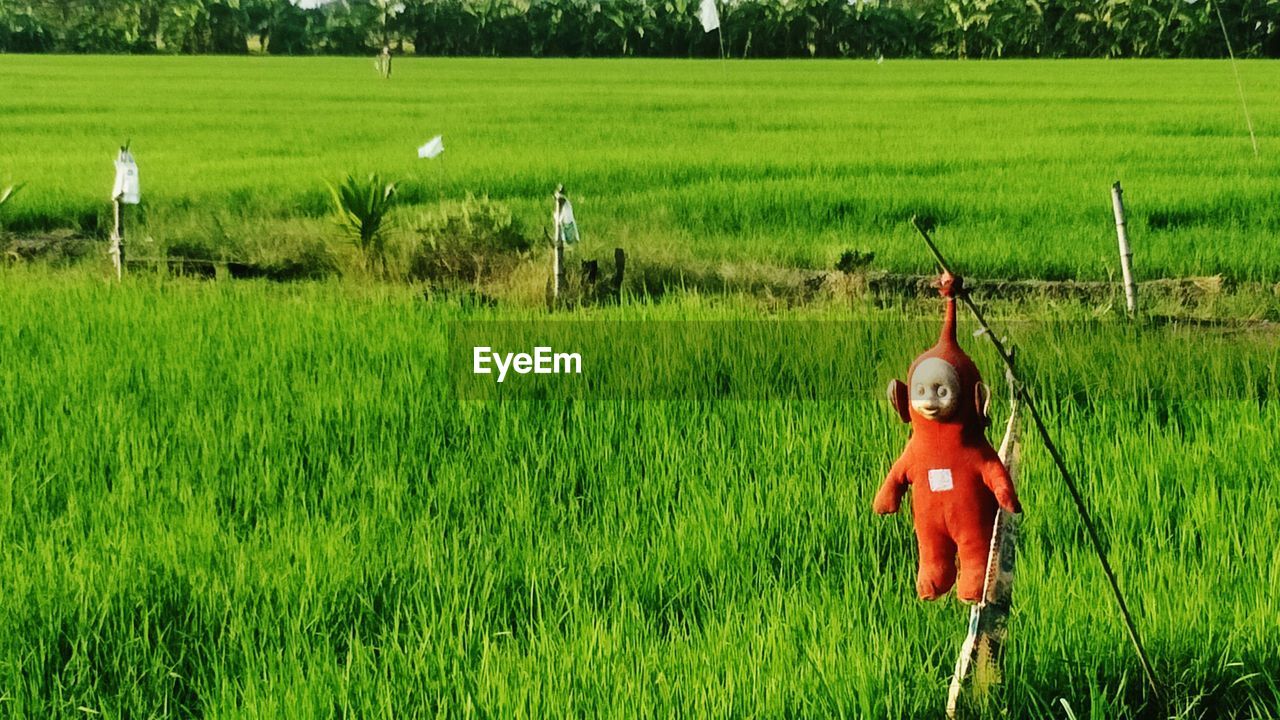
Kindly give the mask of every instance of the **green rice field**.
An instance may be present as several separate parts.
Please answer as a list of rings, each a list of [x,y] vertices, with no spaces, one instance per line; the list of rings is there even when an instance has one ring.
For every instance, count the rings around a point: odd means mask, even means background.
[[[423,207],[471,192],[504,201],[533,228],[547,226],[551,191],[563,182],[573,198],[586,243],[626,247],[633,255],[829,267],[844,248],[873,252],[883,270],[931,271],[904,219],[913,213],[929,214],[951,230],[955,255],[974,276],[1106,279],[1115,259],[1109,188],[1118,179],[1126,186],[1141,277],[1222,273],[1237,279],[1275,278],[1280,272],[1280,144],[1280,75],[1269,61],[1239,63],[1262,155],[1254,158],[1230,66],[1225,61],[787,62],[404,59],[389,83],[377,78],[368,59],[22,57],[0,56],[0,182],[27,181],[28,187],[1,221],[24,233],[70,227],[105,236],[115,147],[130,139],[141,168],[144,202],[136,230],[142,254],[174,244],[277,243],[329,231],[326,185],[351,171],[376,172],[403,182],[405,229]],[[439,161],[417,160],[415,149],[441,133],[447,150]]]
[[[1114,305],[1057,295],[977,300],[1019,352],[1019,364],[1091,510],[1161,681],[1162,698],[1149,693],[1080,520],[1043,444],[1024,421],[1019,490],[1024,512],[999,718],[1280,718],[1280,496],[1275,493],[1280,415],[1280,249],[1280,76],[1269,62],[1240,63],[1262,155],[1254,158],[1228,64],[1211,61],[904,62],[398,60],[392,81],[380,82],[367,59],[0,57],[0,185],[27,183],[0,211],[0,241],[21,242],[69,230],[94,244],[80,263],[0,262],[0,718],[546,718],[551,717],[940,718],[969,610],[952,596],[930,604],[915,599],[916,544],[908,513],[877,518],[870,501],[908,437],[882,392],[937,335],[938,300],[853,293],[796,301],[688,287],[555,313],[485,287],[470,293],[350,272],[319,281],[201,280],[134,271],[117,284],[104,254],[114,147],[129,137],[141,167],[144,201],[130,216],[134,257],[189,246],[224,248],[224,258],[315,238],[338,247],[324,186],[355,170],[403,180],[394,239],[408,243],[419,215],[471,193],[499,200],[532,230],[549,224],[550,191],[562,181],[573,196],[586,254],[624,246],[637,273],[661,262],[828,270],[846,248],[875,253],[872,271],[933,272],[907,217],[932,215],[951,260],[967,275],[992,278],[1110,280],[1117,274],[1109,184],[1123,179],[1141,278],[1223,274],[1232,285],[1179,316],[1175,301],[1128,323]],[[788,376],[720,367],[692,378],[687,396],[459,398],[448,340],[461,322],[535,323],[549,318],[670,333],[682,323],[802,322],[859,338],[843,359],[854,389],[795,400],[773,395]],[[959,334],[996,393],[994,438],[1009,410],[998,359],[967,316]],[[509,280],[542,287],[545,257],[536,253]],[[442,132],[443,159],[418,161],[414,149]],[[598,359],[623,378],[634,358],[615,351]]]
[[[9,270],[0,284],[0,386],[0,570],[6,598],[0,618],[0,707],[7,717],[75,716],[84,707],[111,717],[539,717],[558,716],[927,717],[939,715],[967,613],[954,599],[927,605],[914,599],[914,539],[906,517],[877,518],[870,499],[906,437],[877,388],[903,371],[916,345],[895,338],[894,314],[855,308],[876,340],[848,361],[877,379],[867,393],[821,401],[458,401],[449,387],[443,351],[449,323],[466,318],[520,320],[538,312],[464,309],[394,288],[133,279],[121,288],[79,276]],[[1280,710],[1280,574],[1280,502],[1270,490],[1277,462],[1277,338],[1267,333],[1200,338],[1195,330],[1133,330],[1085,315],[1018,331],[1046,414],[1085,491],[1170,697],[1165,705],[1151,701],[1068,496],[1039,442],[1028,438],[1019,488],[1026,509],[1010,635],[1007,699],[1011,717],[1065,717],[1062,700],[1080,717],[1275,717]],[[754,311],[742,303],[691,299],[593,312],[596,320],[732,320]],[[843,319],[849,308],[787,312],[777,319]],[[972,345],[985,373],[994,376],[992,351]],[[1169,349],[1167,358],[1139,351],[1147,340]],[[1212,356],[1186,375],[1168,371]]]

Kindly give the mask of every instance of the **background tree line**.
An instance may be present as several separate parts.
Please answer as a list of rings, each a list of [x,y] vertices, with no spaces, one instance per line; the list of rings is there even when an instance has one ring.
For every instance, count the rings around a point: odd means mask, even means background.
[[[703,32],[698,20],[698,0],[334,0],[312,8],[313,0],[227,0],[0,0],[0,52],[127,53],[170,53],[371,54],[387,43],[400,52],[424,55],[715,57],[721,38]],[[1216,10],[1220,10],[1236,54],[1248,57],[1280,57],[1280,0],[875,0],[719,0],[724,49],[732,57],[1218,57],[1227,53]]]

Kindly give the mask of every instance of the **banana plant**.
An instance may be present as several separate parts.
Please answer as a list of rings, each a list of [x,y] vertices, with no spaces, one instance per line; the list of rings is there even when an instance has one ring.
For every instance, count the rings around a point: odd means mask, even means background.
[[[462,7],[463,12],[470,17],[470,25],[475,34],[474,47],[480,48],[480,54],[489,55],[500,55],[499,48],[503,47],[505,38],[513,35],[516,28],[527,13],[530,6],[528,0],[464,0]]]
[[[257,35],[257,44],[273,54],[364,53],[372,46],[412,44],[414,53],[426,55],[705,56],[722,40],[725,52],[735,57],[856,56],[1032,56],[1051,57],[1144,56],[1215,57],[1225,55],[1228,40],[1238,57],[1280,56],[1280,0],[717,0],[722,23],[718,38],[708,39],[697,21],[701,0],[306,0],[114,0],[91,3],[81,0],[0,0],[0,52],[155,52],[246,52],[245,36]]]
[[[596,12],[602,15],[606,21],[596,33],[596,47],[606,53],[617,47],[623,56],[636,54],[632,41],[644,41],[646,34],[654,28],[657,15],[655,7],[645,0],[616,0],[612,2],[595,3]]]
[[[940,12],[936,21],[940,36],[936,48],[940,53],[953,54],[959,58],[982,54],[982,38],[992,19],[993,0],[946,0],[939,8]]]

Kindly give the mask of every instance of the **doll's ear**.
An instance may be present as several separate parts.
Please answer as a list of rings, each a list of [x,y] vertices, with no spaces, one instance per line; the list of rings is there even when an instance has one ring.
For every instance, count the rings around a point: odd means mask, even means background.
[[[976,408],[979,418],[985,422],[989,422],[990,396],[990,391],[984,383],[980,381],[975,384],[975,402]]]
[[[888,398],[890,403],[897,412],[903,423],[910,422],[908,389],[906,385],[899,380],[895,379],[890,381],[887,390]]]

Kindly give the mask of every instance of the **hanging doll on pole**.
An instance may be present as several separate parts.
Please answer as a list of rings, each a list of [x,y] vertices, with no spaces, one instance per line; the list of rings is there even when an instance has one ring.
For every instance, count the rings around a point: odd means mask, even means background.
[[[957,578],[955,559],[959,555],[957,594],[961,600],[977,603],[970,615],[969,631],[957,662],[947,704],[947,717],[956,717],[967,678],[980,695],[1001,679],[1005,623],[1010,609],[1017,516],[1021,509],[1010,475],[1018,456],[1015,414],[1021,408],[1030,417],[1070,495],[1106,579],[1153,696],[1161,703],[1163,692],[1117,578],[1079,488],[1048,431],[1030,392],[1016,377],[1013,352],[993,332],[932,239],[928,221],[913,216],[912,222],[943,271],[939,287],[947,305],[944,326],[938,343],[912,363],[908,386],[896,380],[889,385],[890,399],[903,421],[912,423],[913,435],[873,501],[876,512],[895,513],[909,484],[914,486],[913,513],[920,551],[918,590],[923,599],[935,599],[946,593]],[[1001,453],[998,457],[985,437],[988,395],[974,364],[955,341],[956,300],[964,301],[1005,366],[1010,392],[1016,397]],[[990,551],[984,555],[984,528],[990,528]]]
[[[997,509],[1016,514],[1022,510],[1008,471],[987,438],[989,394],[973,361],[958,344],[956,337],[956,297],[963,289],[961,279],[944,272],[939,288],[947,303],[940,340],[916,359],[909,370],[907,385],[894,379],[888,387],[889,399],[903,421],[911,424],[912,434],[903,453],[893,465],[874,500],[874,510],[879,514],[896,513],[908,488],[912,490],[912,510],[920,554],[916,588],[921,600],[939,599],[955,585],[959,599],[973,604],[982,598]]]

